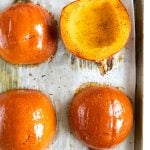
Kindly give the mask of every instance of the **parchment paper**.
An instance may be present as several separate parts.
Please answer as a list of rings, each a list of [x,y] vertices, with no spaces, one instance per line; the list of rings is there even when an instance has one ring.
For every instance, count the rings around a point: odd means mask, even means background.
[[[57,120],[58,118],[57,127],[57,134],[52,145],[49,146],[48,150],[87,150],[88,148],[80,143],[71,133],[68,122],[68,108],[76,89],[84,83],[91,82],[97,82],[97,83],[110,85],[121,88],[123,90],[124,90],[131,99],[134,105],[135,87],[135,48],[134,17],[133,0],[122,0],[128,11],[132,22],[132,30],[130,38],[128,43],[122,51],[115,55],[113,68],[104,76],[101,75],[97,66],[93,62],[82,60],[72,56],[65,48],[59,36],[58,48],[54,58],[53,57],[52,61],[48,60],[42,64],[38,65],[23,66],[11,65],[0,59],[0,91],[2,92],[7,90],[16,88],[39,89],[51,97],[57,113]],[[73,0],[32,0],[33,2],[38,3],[53,13],[59,25],[59,21],[60,15],[62,8]],[[121,144],[117,146],[114,150],[134,150],[134,133],[133,130],[129,137]],[[9,0],[0,0],[0,9],[2,10],[9,5],[13,1]]]

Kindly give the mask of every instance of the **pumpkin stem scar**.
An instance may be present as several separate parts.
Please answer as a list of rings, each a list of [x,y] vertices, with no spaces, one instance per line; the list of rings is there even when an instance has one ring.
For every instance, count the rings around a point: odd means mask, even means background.
[[[21,2],[31,2],[31,0],[15,0],[14,3]]]

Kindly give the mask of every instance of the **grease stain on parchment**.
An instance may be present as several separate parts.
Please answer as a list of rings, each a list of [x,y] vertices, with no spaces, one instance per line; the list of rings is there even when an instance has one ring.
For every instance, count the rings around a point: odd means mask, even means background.
[[[10,89],[16,89],[18,86],[18,76],[17,65],[13,65],[8,63],[5,61],[1,59],[0,60],[0,92],[2,92],[6,91]]]
[[[97,70],[97,66],[96,63],[91,61],[82,59],[75,56],[69,52],[67,52],[68,62],[68,63],[73,70],[88,69],[93,70]]]

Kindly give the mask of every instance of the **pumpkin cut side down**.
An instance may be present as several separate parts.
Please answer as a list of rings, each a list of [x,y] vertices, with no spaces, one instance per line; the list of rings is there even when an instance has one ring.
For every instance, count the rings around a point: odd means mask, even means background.
[[[57,49],[58,36],[57,33],[57,23],[54,18],[53,14],[44,9],[42,6],[32,3],[19,2],[17,3],[12,5],[1,12],[0,17],[0,56],[5,60],[12,64],[25,65],[31,65],[38,64],[42,63],[48,59],[53,57]]]
[[[60,22],[61,33],[62,39],[67,49],[75,55],[83,59],[92,60],[98,62],[102,60],[111,56],[119,51],[124,47],[128,40],[131,28],[131,24],[129,16],[127,11],[123,5],[119,0],[78,0],[67,5],[62,11]]]

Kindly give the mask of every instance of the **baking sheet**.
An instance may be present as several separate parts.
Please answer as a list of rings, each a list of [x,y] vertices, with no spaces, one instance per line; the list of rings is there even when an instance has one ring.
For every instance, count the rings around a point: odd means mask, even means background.
[[[11,65],[0,59],[0,90],[1,92],[5,91],[9,89],[18,88],[37,89],[41,90],[45,93],[50,96],[56,109],[58,122],[57,130],[57,134],[52,145],[49,146],[48,150],[87,150],[88,148],[80,143],[71,133],[69,128],[68,119],[68,108],[76,89],[83,84],[89,82],[97,82],[97,83],[110,85],[121,88],[123,90],[124,90],[131,99],[134,105],[135,89],[135,44],[134,21],[134,15],[133,0],[122,0],[128,11],[131,19],[132,25],[132,30],[128,44],[119,53],[114,56],[113,67],[111,71],[107,72],[107,74],[103,76],[100,73],[98,68],[96,64],[92,62],[79,59],[71,55],[65,48],[59,36],[58,48],[54,58],[52,60],[48,60],[44,63],[37,65],[24,66]],[[73,0],[31,0],[36,3],[37,2],[47,9],[51,11],[54,15],[59,25],[59,21],[60,15],[62,8]],[[134,134],[133,130],[129,137],[121,144],[117,146],[114,150],[134,150]],[[7,3],[0,4],[1,10],[7,6],[13,1],[5,0],[0,0]]]

